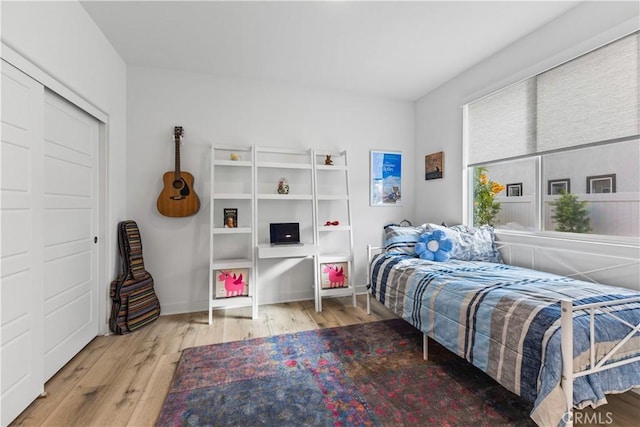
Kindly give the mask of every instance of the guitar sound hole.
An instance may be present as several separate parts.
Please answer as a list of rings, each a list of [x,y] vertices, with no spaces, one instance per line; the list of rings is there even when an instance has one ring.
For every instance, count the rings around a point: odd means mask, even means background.
[[[181,180],[174,180],[172,186],[176,189],[181,189],[183,185],[183,181]]]

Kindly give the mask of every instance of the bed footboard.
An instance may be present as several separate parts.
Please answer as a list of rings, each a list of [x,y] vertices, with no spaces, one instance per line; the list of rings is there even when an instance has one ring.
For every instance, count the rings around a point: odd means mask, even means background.
[[[573,382],[577,378],[635,362],[640,361],[640,355],[613,362],[609,362],[627,341],[640,333],[640,323],[634,325],[616,315],[611,310],[615,306],[640,302],[640,297],[633,297],[620,300],[592,303],[574,306],[571,300],[561,300],[561,340],[562,368],[561,387],[566,400],[566,409],[563,419],[567,426],[573,426]],[[589,313],[589,356],[590,360],[589,368],[574,372],[573,361],[573,314],[578,311],[583,311]],[[596,313],[608,316],[614,319],[629,328],[629,332],[601,357],[597,358],[595,337],[596,323]]]

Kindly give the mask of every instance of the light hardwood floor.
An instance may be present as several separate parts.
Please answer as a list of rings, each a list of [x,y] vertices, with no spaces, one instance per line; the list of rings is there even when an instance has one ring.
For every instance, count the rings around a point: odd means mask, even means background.
[[[114,335],[97,337],[53,377],[45,385],[46,397],[38,399],[17,418],[12,425],[40,426],[151,426],[155,424],[183,349],[190,347],[315,329],[342,326],[397,317],[377,302],[372,301],[372,314],[367,316],[365,308],[366,296],[358,296],[358,308],[351,307],[351,298],[324,299],[322,312],[316,314],[313,301],[260,306],[259,319],[251,320],[250,308],[233,309],[214,312],[214,325],[208,325],[208,312],[162,316],[153,324],[132,334],[121,336]],[[581,425],[638,426],[640,418],[640,397],[630,392],[609,398],[611,403],[602,407],[597,411],[581,411]]]

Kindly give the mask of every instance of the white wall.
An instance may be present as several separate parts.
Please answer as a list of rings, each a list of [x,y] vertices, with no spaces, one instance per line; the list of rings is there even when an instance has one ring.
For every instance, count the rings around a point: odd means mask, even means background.
[[[415,193],[421,195],[417,203],[414,217],[420,222],[439,222],[458,223],[463,222],[463,169],[462,146],[463,136],[462,105],[549,68],[637,29],[638,23],[639,5],[634,2],[584,2],[540,29],[466,71],[420,99],[416,103],[416,156],[415,165],[418,175],[424,171],[424,155],[441,150],[445,152],[445,177],[440,180],[425,181],[419,178]],[[637,248],[631,248],[630,255],[638,257]],[[624,282],[629,286],[638,287],[637,282]]]
[[[365,250],[368,243],[380,244],[382,225],[400,220],[412,214],[415,173],[412,166],[414,135],[413,104],[311,88],[215,77],[207,75],[132,66],[128,72],[128,137],[127,156],[129,183],[127,198],[129,217],[137,221],[142,231],[146,267],[154,277],[157,292],[165,314],[206,309],[208,293],[209,219],[209,145],[214,144],[230,144],[304,148],[312,147],[348,148],[353,201],[356,284],[365,285],[366,257]],[[201,209],[194,217],[166,218],[156,211],[156,199],[162,188],[162,173],[173,169],[174,148],[172,134],[175,125],[183,125],[185,134],[181,154],[181,167],[195,175],[195,189],[201,200]],[[402,150],[405,155],[403,193],[406,197],[402,207],[369,207],[369,149]],[[311,263],[307,266],[298,266],[280,276],[259,282],[260,304],[299,299],[313,299]]]
[[[117,251],[116,226],[119,220],[126,219],[126,171],[125,167],[126,151],[126,65],[80,4],[76,2],[1,2],[2,42],[108,116],[106,150],[107,178],[107,218],[100,220],[106,222],[104,233],[100,238],[107,257],[106,271],[99,277],[105,304],[101,304],[101,332],[107,332],[107,307],[111,306],[107,298],[109,284],[117,270]]]

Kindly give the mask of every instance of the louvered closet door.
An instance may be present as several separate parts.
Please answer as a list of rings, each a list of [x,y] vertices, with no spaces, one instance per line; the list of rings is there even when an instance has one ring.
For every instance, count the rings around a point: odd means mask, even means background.
[[[44,334],[45,380],[54,374],[98,334],[98,314],[97,245],[93,241],[97,234],[98,146],[99,124],[96,119],[54,94],[46,91],[44,110],[44,297]]]
[[[1,374],[1,424],[6,425],[24,410],[44,389],[43,362],[43,312],[42,308],[43,278],[43,175],[42,150],[43,86],[5,62],[1,61],[2,85],[0,167],[0,232],[1,236],[0,259]]]

